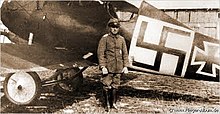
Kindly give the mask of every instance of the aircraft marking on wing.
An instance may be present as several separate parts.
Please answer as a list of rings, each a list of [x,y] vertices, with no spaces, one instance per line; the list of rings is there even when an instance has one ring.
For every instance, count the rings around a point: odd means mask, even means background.
[[[139,15],[135,28],[131,44],[129,55],[134,57],[134,60],[133,65],[157,71],[163,73],[174,75],[184,76],[185,73],[187,68],[191,51],[194,38],[194,33],[192,30],[166,22],[154,19],[141,15]]]
[[[216,75],[217,69],[220,70],[220,45],[218,44],[208,42],[204,41],[203,42],[204,46],[204,50],[201,49],[195,46],[193,53],[191,64],[192,65],[200,65],[200,66],[196,72],[196,73],[208,76],[215,77],[216,77],[217,73]]]

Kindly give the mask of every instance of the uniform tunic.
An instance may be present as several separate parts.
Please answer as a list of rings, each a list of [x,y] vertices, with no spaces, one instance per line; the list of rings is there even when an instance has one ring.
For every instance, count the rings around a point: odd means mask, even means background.
[[[103,75],[101,82],[102,82],[104,86],[103,86],[105,90],[109,89],[112,87],[117,89],[119,87],[120,83],[120,79],[122,71],[122,70],[124,67],[128,67],[129,63],[128,62],[128,54],[126,44],[124,39],[125,38],[119,35],[113,35],[110,33],[105,35],[104,35],[99,42],[99,44],[97,52],[99,61],[99,65],[102,66],[106,67],[108,70],[108,75]]]

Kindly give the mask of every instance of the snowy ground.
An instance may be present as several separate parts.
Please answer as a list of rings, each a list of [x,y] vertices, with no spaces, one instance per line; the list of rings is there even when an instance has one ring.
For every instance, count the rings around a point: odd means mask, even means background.
[[[117,103],[119,110],[111,110],[110,114],[111,113],[171,113],[175,114],[192,113],[209,113],[211,114],[216,113],[220,113],[220,82],[213,82],[193,80],[174,77],[165,76],[147,73],[132,72],[122,78],[122,84],[119,90],[119,95],[120,97]],[[17,106],[9,102],[5,97],[6,96],[1,97],[1,112],[23,112],[28,113],[32,112],[45,113],[106,113],[102,105],[101,83],[99,81],[100,77],[99,72],[96,67],[92,67],[84,72],[84,81],[81,88],[79,92],[65,93],[61,93],[55,89],[51,86],[45,87],[42,88],[42,92],[40,98],[36,102],[31,105],[23,106]]]

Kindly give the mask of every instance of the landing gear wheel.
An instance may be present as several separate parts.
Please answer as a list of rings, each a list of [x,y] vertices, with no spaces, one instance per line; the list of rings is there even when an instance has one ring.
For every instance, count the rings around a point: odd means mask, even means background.
[[[38,73],[32,72],[27,73],[25,72],[16,72],[18,73],[9,74],[6,78],[4,82],[4,92],[7,98],[13,103],[17,105],[25,105],[29,104],[33,101],[39,97],[41,88],[41,80],[37,74]]]

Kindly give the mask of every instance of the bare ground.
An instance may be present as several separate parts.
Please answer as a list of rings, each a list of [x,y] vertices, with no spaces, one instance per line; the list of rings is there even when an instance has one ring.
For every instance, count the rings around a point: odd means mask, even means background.
[[[117,103],[119,110],[112,109],[109,113],[175,113],[202,113],[220,113],[220,82],[213,82],[193,80],[174,77],[159,75],[155,74],[135,72],[132,72],[122,77],[122,84],[119,90],[119,99]],[[84,72],[84,80],[81,88],[77,91],[66,93],[60,92],[53,87],[54,86],[43,87],[40,98],[34,103],[30,105],[22,106],[18,106],[11,103],[3,96],[1,99],[1,113],[9,113],[7,112],[15,113],[106,113],[103,107],[102,102],[102,92],[101,84],[99,81],[100,77],[99,72],[96,67],[91,67]]]

